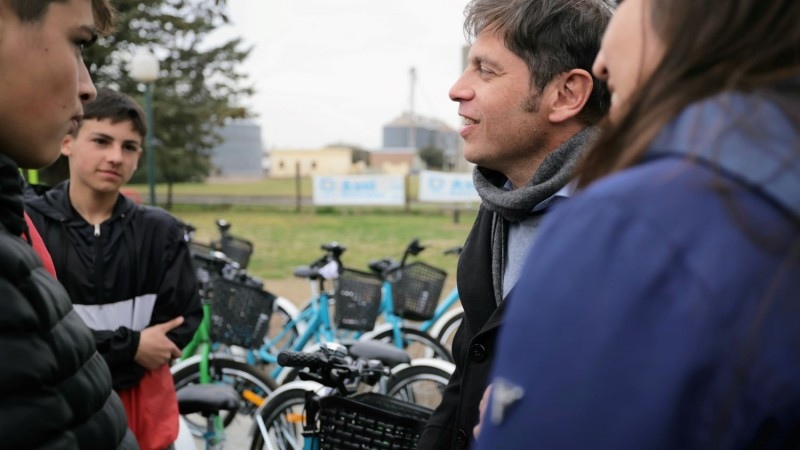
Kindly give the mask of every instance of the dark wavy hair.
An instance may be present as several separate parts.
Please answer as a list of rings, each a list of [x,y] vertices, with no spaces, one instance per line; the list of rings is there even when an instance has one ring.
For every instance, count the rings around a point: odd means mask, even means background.
[[[579,186],[584,187],[602,177],[636,164],[662,127],[688,105],[726,91],[751,92],[760,88],[772,97],[796,123],[800,124],[800,113],[788,106],[800,96],[797,85],[785,82],[800,75],[800,0],[650,0],[651,15],[642,19],[650,21],[665,50],[663,57],[651,76],[640,86],[616,124],[604,121],[604,132],[576,172]]]
[[[464,32],[469,42],[485,31],[496,31],[504,38],[505,46],[525,62],[531,74],[531,85],[540,92],[555,76],[576,68],[584,69],[591,74],[591,67],[600,47],[601,38],[614,10],[610,0],[473,0],[465,8]],[[593,91],[578,118],[589,124],[597,122],[607,111],[610,103],[609,96],[605,83],[593,77]]]
[[[36,22],[42,19],[45,15],[51,3],[57,2],[63,3],[67,0],[9,0],[9,4],[11,8],[20,20],[24,22]],[[108,0],[92,0],[92,7],[96,30],[99,35],[106,35],[112,32],[114,27],[115,11]]]
[[[609,0],[473,0],[465,8],[464,33],[468,41],[473,41],[482,31],[496,31],[503,37],[506,47],[525,62],[531,74],[531,84],[539,93],[557,75],[575,69],[583,69],[592,74],[592,64],[600,48],[600,40],[614,10]],[[608,90],[603,82],[592,76],[593,82],[592,92],[578,118],[588,124],[593,124],[606,114],[610,103]]]
[[[109,120],[114,124],[126,121],[129,121],[134,131],[144,138],[147,132],[147,126],[144,112],[140,105],[131,97],[123,93],[106,88],[99,88],[97,91],[97,96],[95,100],[85,105],[83,120],[93,119],[98,121]],[[80,129],[80,125],[72,135],[77,136]]]

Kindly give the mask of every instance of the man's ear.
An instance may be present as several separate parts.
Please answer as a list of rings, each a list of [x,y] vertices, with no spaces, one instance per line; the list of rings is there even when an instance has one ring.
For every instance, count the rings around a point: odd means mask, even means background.
[[[556,123],[562,123],[577,116],[582,110],[591,95],[593,87],[593,80],[588,71],[581,69],[573,69],[555,77],[548,86],[551,90],[552,96],[552,100],[550,113],[548,117],[551,122]]]
[[[72,135],[68,134],[63,138],[61,146],[61,155],[68,157],[71,155],[72,145],[72,143],[74,139]]]

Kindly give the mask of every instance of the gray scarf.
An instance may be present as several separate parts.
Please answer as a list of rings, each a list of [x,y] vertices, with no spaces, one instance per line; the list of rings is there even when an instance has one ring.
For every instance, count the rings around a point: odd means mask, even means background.
[[[493,213],[492,264],[495,296],[498,304],[502,301],[504,264],[507,230],[507,223],[520,221],[531,216],[533,208],[543,201],[551,197],[568,183],[578,162],[587,148],[593,143],[597,133],[596,127],[587,127],[574,135],[546,157],[533,176],[527,186],[510,191],[504,188],[507,179],[502,173],[478,166],[476,166],[473,173],[474,185],[482,201],[483,206]]]

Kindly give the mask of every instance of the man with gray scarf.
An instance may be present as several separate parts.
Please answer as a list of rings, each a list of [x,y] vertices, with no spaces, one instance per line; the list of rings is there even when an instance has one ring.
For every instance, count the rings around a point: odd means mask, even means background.
[[[472,42],[467,68],[450,90],[451,99],[459,103],[465,159],[475,164],[474,179],[482,204],[458,262],[457,283],[465,316],[452,344],[456,369],[444,393],[442,402],[433,415],[418,444],[419,449],[467,448],[471,445],[474,429],[479,422],[479,405],[486,389],[505,300],[521,275],[520,270],[542,215],[568,195],[570,177],[577,162],[594,137],[593,125],[605,114],[609,104],[608,91],[591,74],[591,67],[600,45],[600,39],[613,11],[610,0],[472,0],[465,9],[465,33]],[[525,356],[525,349],[520,349],[520,358]]]

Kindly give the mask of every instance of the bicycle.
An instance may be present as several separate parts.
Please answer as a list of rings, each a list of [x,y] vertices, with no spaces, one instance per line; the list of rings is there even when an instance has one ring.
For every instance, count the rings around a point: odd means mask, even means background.
[[[290,319],[275,334],[269,335],[256,345],[244,347],[237,356],[236,366],[247,365],[251,371],[258,371],[256,365],[276,365],[270,373],[270,379],[276,379],[282,382],[283,367],[277,366],[277,355],[281,350],[288,349],[300,351],[313,341],[315,343],[337,341],[334,328],[328,309],[329,294],[325,286],[326,281],[336,278],[340,297],[359,302],[378,297],[381,282],[369,274],[341,268],[340,258],[346,249],[335,241],[321,246],[325,254],[308,266],[295,269],[295,275],[309,280],[314,293],[308,307]],[[187,378],[197,378],[199,373],[203,373],[202,357],[192,357],[181,363],[173,373],[176,384]],[[228,357],[222,357],[219,364],[227,364]],[[251,343],[257,343],[254,338]]]
[[[418,373],[410,369],[408,355],[388,344],[360,340],[348,348],[334,343],[325,344],[316,353],[281,353],[279,362],[284,365],[306,369],[300,373],[301,381],[294,381],[281,386],[257,413],[256,421],[259,428],[254,432],[250,450],[296,448],[316,449],[323,448],[347,448],[341,439],[346,436],[349,441],[360,446],[354,448],[413,448],[420,432],[432,409],[397,399],[399,392],[401,397],[407,388],[420,380]],[[449,373],[437,380],[442,387],[447,383]],[[435,361],[439,364],[453,366],[443,361]],[[364,386],[370,387],[368,392],[363,391]]]
[[[283,350],[301,351],[310,344],[340,341],[343,337],[337,334],[339,330],[373,326],[378,303],[373,299],[379,298],[380,280],[365,272],[343,268],[341,261],[341,256],[347,248],[336,242],[331,242],[320,246],[326,253],[308,266],[296,268],[293,275],[309,280],[312,291],[312,295],[307,305],[278,332],[267,339],[255,353],[257,358],[252,358],[250,362],[273,364],[277,363],[277,355]],[[272,377],[281,383],[285,382],[286,371],[278,365],[271,373]],[[331,299],[335,299],[336,319],[332,319],[329,308]],[[335,289],[332,296],[326,288],[326,281],[335,281]],[[372,325],[368,322],[372,317]]]
[[[170,368],[176,390],[180,396],[182,390],[197,384],[226,384],[234,388],[241,400],[240,407],[221,416],[222,426],[229,426],[236,417],[249,417],[263,403],[265,398],[276,388],[275,382],[265,374],[247,363],[220,351],[220,344],[226,344],[233,350],[237,346],[250,347],[261,340],[266,330],[274,296],[260,288],[258,281],[248,280],[246,273],[241,272],[226,256],[219,254],[194,254],[193,258],[203,300],[203,319],[191,342],[184,348],[182,358]],[[184,418],[192,433],[196,436],[203,434],[204,420],[188,413]],[[241,318],[255,319],[248,322]]]
[[[381,274],[383,281],[381,309],[385,323],[362,336],[362,340],[375,340],[395,343],[398,347],[407,349],[417,344],[422,347],[422,357],[434,357],[453,362],[452,357],[449,350],[438,336],[428,332],[447,314],[450,327],[455,320],[457,328],[461,318],[451,318],[450,307],[459,300],[457,288],[453,288],[442,303],[438,301],[447,272],[418,261],[406,265],[408,257],[418,255],[426,248],[419,243],[419,239],[414,239],[407,245],[400,262],[388,257],[371,261],[368,265],[373,272]],[[444,252],[450,254],[459,252],[461,248],[457,247]],[[421,322],[418,326],[407,324],[405,320]],[[439,332],[444,335],[449,332],[448,328]]]
[[[207,243],[199,242],[195,239],[196,227],[183,221],[184,237],[190,249],[191,254],[215,258],[224,260],[224,272],[237,276],[253,286],[263,287],[263,281],[249,274],[239,262],[229,256],[225,251],[236,253],[235,249],[230,249],[236,245],[222,245],[226,242],[246,242],[243,246],[239,244],[239,248],[250,248],[246,252],[248,260],[252,250],[252,245],[249,241],[230,235],[229,231],[231,224],[221,218],[215,221],[220,235],[220,239]],[[268,329],[268,337],[273,338],[275,330],[283,330],[291,320],[298,316],[300,312],[291,300],[278,295],[273,302],[273,308]],[[305,330],[305,324],[299,320],[292,326],[294,333],[286,335],[285,339],[291,341]]]

